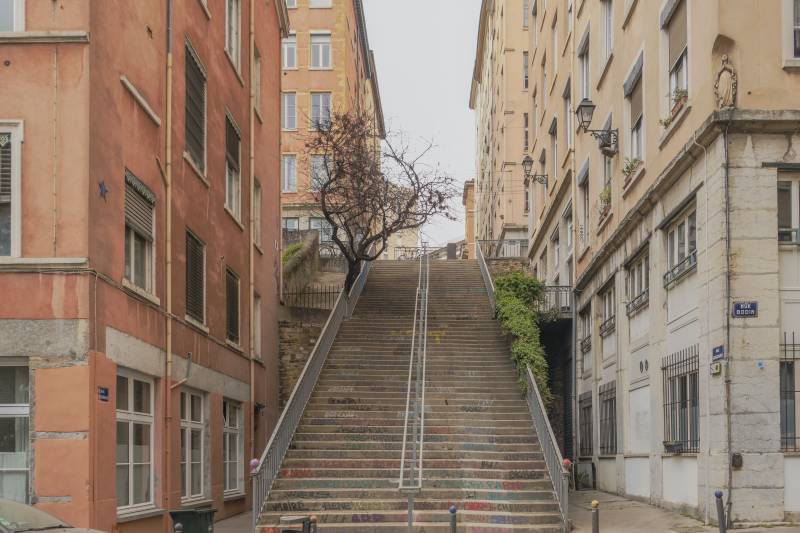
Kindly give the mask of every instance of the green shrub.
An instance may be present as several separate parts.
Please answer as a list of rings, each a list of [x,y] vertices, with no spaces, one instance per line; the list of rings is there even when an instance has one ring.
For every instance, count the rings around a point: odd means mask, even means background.
[[[497,316],[504,330],[513,336],[511,355],[517,366],[519,382],[523,392],[527,392],[527,381],[524,373],[526,368],[530,367],[537,382],[542,399],[546,406],[553,399],[549,387],[548,366],[540,339],[539,323],[549,318],[540,312],[544,296],[544,286],[536,279],[517,272],[500,276],[495,279],[495,291]]]
[[[282,254],[282,263],[284,266],[300,251],[303,246],[303,242],[299,242],[288,245],[284,250]]]

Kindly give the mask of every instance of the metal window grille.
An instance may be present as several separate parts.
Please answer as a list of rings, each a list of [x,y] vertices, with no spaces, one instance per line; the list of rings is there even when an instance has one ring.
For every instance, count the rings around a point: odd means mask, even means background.
[[[617,428],[616,405],[616,381],[602,385],[599,390],[600,418],[600,455],[613,455],[617,453]]]
[[[699,449],[699,389],[698,385],[699,365],[699,346],[695,345],[664,357],[662,365],[664,412],[664,448],[669,453],[696,453]]]
[[[10,203],[11,199],[12,142],[11,133],[5,132],[0,134],[0,203]]]
[[[186,239],[186,312],[189,316],[202,323],[204,322],[204,263],[205,257],[204,244],[196,237],[191,233],[187,231]]]
[[[593,456],[593,430],[592,407],[592,392],[590,391],[580,395],[579,400],[579,437],[580,435],[579,452],[580,456]]]
[[[186,150],[194,163],[201,171],[205,171],[205,140],[206,110],[206,77],[198,57],[187,43],[185,63],[186,67],[185,78],[186,90],[185,115],[185,136]]]
[[[228,268],[226,271],[226,321],[227,339],[232,342],[238,344],[240,335],[239,330],[239,277],[232,271]]]
[[[790,334],[785,332],[781,346],[780,373],[780,413],[781,447],[784,451],[796,452],[800,451],[800,439],[797,432],[798,422],[798,415],[797,404],[800,397],[800,384],[798,378],[798,370],[800,366],[800,339],[794,331]]]

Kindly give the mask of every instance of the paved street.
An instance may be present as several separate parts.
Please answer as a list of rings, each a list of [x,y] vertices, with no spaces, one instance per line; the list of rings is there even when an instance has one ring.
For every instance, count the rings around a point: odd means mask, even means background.
[[[226,520],[221,521],[215,524],[215,533],[251,533],[251,513],[248,512]]]

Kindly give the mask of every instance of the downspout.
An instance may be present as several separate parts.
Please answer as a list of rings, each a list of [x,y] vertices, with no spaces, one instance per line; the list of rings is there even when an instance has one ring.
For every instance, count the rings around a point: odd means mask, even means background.
[[[165,230],[166,236],[165,240],[166,286],[166,361],[164,394],[165,398],[164,429],[164,439],[165,461],[163,470],[164,474],[164,492],[165,508],[170,509],[170,490],[171,440],[172,404],[171,399],[173,387],[171,385],[173,365],[172,344],[172,240],[171,236],[172,226],[172,188],[171,184],[172,170],[172,101],[173,79],[173,52],[172,48],[173,16],[173,0],[167,0],[167,20],[166,45],[167,57],[166,86],[165,139],[165,200],[166,217]]]
[[[255,385],[255,328],[254,309],[255,301],[254,292],[255,288],[254,271],[255,219],[255,171],[254,167],[255,161],[255,99],[256,91],[253,82],[256,78],[255,74],[255,0],[250,0],[249,32],[250,48],[250,69],[249,124],[249,170],[250,192],[250,215],[249,224],[250,228],[249,261],[250,311],[249,315],[250,327],[250,404],[251,420],[250,443],[250,457],[256,457],[255,445],[256,441],[255,432],[257,416],[255,406],[256,402]]]
[[[572,135],[571,171],[572,177],[571,189],[573,228],[572,242],[573,254],[571,278],[572,278],[572,344],[571,348],[572,362],[571,366],[572,380],[570,404],[571,408],[571,425],[572,435],[570,440],[573,454],[573,462],[577,456],[576,450],[577,434],[577,356],[578,352],[577,337],[577,312],[578,292],[574,287],[577,276],[577,231],[576,218],[577,198],[576,149],[575,145],[577,138],[575,131],[567,133]],[[570,41],[571,80],[576,80],[575,59],[575,41],[573,37]],[[570,80],[570,108],[568,112],[574,116],[575,84]],[[576,5],[572,10],[571,28],[576,28]],[[574,122],[566,120],[567,125]],[[534,26],[533,31],[538,31]]]
[[[731,122],[729,118],[723,134],[725,163],[724,172],[725,220],[726,281],[726,307],[725,311],[726,321],[726,348],[728,352],[728,363],[725,367],[725,405],[727,440],[727,491],[726,514],[728,525],[732,524],[731,517],[732,503],[733,470],[731,461],[732,445],[731,383],[731,367],[733,356],[731,346],[730,320],[731,316],[731,255],[730,206],[729,173],[730,160],[729,147],[729,130]]]

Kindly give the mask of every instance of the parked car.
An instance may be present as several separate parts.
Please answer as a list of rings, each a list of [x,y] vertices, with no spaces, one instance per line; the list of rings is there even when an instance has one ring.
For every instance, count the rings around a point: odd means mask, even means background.
[[[14,501],[0,499],[0,533],[24,533],[45,531],[49,533],[104,533],[97,530],[82,528],[74,528],[62,520],[30,506]]]

